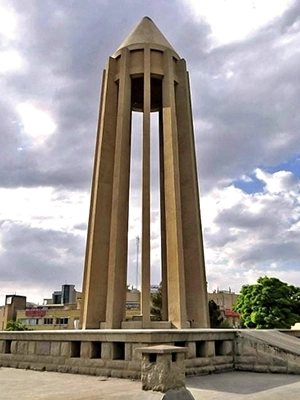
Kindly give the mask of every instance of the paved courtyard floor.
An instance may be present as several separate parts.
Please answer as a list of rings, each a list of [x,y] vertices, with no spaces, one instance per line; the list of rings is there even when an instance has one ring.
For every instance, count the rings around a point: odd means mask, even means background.
[[[51,372],[44,372],[7,368],[0,368],[0,400],[55,400],[59,399],[66,400],[108,400],[113,399],[118,400],[122,399],[137,400],[157,400],[162,398],[163,394],[151,391],[146,392],[141,390],[141,383],[137,381],[91,376],[66,374]],[[187,378],[187,387],[193,395],[196,400],[280,400],[296,400],[300,398],[300,376],[273,374],[263,374],[243,372],[228,372],[220,374]]]

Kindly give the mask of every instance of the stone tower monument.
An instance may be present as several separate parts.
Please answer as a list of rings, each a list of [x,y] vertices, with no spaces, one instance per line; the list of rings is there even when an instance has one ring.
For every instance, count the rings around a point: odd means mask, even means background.
[[[193,128],[189,81],[186,65],[155,25],[151,19],[145,16],[109,60],[103,77],[89,221],[84,274],[81,325],[83,329],[104,328],[110,329],[124,327],[126,304],[127,278],[128,224],[131,142],[131,111],[143,112],[142,139],[142,224],[141,247],[141,307],[142,319],[140,327],[151,328],[150,311],[150,112],[159,111],[159,149],[162,269],[163,305],[163,319],[169,322],[169,326],[174,328],[205,327],[209,324],[205,273]]]

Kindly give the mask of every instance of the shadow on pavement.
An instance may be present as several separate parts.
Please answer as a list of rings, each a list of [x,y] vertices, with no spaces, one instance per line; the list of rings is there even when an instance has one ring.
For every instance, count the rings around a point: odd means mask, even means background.
[[[188,377],[186,381],[186,386],[191,389],[195,389],[208,390],[239,394],[251,394],[282,386],[289,385],[293,383],[300,382],[300,376],[294,375],[259,373],[234,371],[236,372],[231,372],[193,377]]]

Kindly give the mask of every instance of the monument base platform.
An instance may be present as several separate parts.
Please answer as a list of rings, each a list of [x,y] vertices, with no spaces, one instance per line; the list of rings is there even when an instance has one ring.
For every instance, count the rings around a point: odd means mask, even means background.
[[[298,350],[299,331],[272,331],[272,342],[267,331],[261,331],[259,336],[247,330],[199,329],[132,329],[108,330],[101,329],[97,330],[0,332],[0,366],[7,367],[75,373],[108,376],[123,378],[140,378],[142,354],[140,348],[162,344],[186,348],[185,371],[186,375],[198,375],[237,369],[242,370],[264,372],[300,373],[300,350]]]

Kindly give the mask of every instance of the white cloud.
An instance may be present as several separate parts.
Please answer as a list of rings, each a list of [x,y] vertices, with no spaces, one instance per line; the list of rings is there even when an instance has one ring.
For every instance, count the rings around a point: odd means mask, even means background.
[[[0,188],[0,205],[1,211],[0,216],[1,220],[8,220],[2,226],[3,231],[12,224],[22,223],[33,228],[39,228],[45,230],[52,230],[64,232],[74,232],[76,226],[86,223],[88,217],[89,197],[87,193],[83,192],[73,192],[65,190],[57,191],[50,187],[40,187],[36,188],[24,188],[8,189]]]
[[[7,39],[14,39],[15,35],[15,30],[17,21],[16,16],[13,10],[9,8],[1,6],[1,3],[0,6],[0,34],[4,35]]]
[[[214,268],[208,267],[209,285],[208,290],[212,291],[217,289],[224,290],[232,289],[234,292],[238,293],[243,285],[251,284],[255,284],[260,276],[264,276],[275,277],[283,281],[296,286],[300,286],[300,271],[296,269],[292,269],[287,271],[278,269],[275,271],[272,264],[270,267],[265,269],[261,268],[253,268],[253,269],[237,271],[235,272],[231,270],[227,273],[225,271],[220,275],[219,271]]]
[[[20,114],[24,133],[28,135],[34,139],[34,144],[42,144],[48,136],[52,135],[55,131],[57,127],[50,115],[43,111],[38,109],[32,105],[28,103],[19,103],[17,106],[17,110]]]
[[[22,66],[22,60],[18,52],[14,50],[10,50],[6,51],[0,52],[0,72],[4,73],[6,72],[20,70]]]
[[[202,215],[206,252],[207,274],[211,289],[232,287],[237,292],[241,285],[254,282],[261,275],[277,276],[281,279],[300,285],[300,274],[291,272],[295,270],[295,266],[300,258],[299,244],[300,236],[299,224],[300,216],[300,186],[295,176],[289,171],[279,171],[272,174],[257,168],[256,177],[266,183],[264,192],[248,194],[232,186],[221,189],[216,189],[202,199]],[[293,274],[295,280],[290,280]]]
[[[190,0],[183,0],[189,6],[190,6],[196,16],[205,18],[211,27],[213,35],[219,43],[226,43],[245,38],[249,34],[263,26],[284,12],[293,2],[293,0],[261,0],[257,1],[251,0],[212,0],[208,1]]]
[[[265,190],[271,193],[277,193],[282,192],[288,190],[293,190],[297,184],[297,179],[292,172],[288,171],[280,171],[270,174],[265,172],[260,169],[256,169],[255,173],[257,178],[266,183]]]

